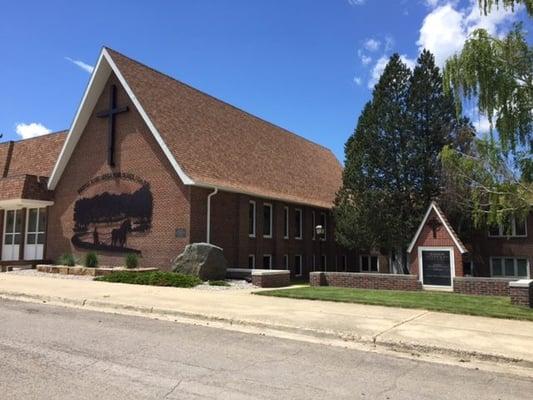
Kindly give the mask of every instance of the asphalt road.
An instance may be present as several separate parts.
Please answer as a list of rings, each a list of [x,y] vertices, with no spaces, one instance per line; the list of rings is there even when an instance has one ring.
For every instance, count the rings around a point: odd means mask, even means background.
[[[352,350],[228,331],[219,329],[51,306],[0,300],[0,399],[99,399],[354,399],[503,399],[533,399],[533,380]]]

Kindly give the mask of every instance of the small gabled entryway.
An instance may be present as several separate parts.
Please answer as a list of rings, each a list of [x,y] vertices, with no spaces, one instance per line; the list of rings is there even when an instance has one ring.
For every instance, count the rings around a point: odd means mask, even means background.
[[[417,275],[424,288],[434,290],[453,290],[454,277],[463,275],[462,257],[467,251],[465,247],[445,217],[442,211],[434,201],[429,207],[408,249],[411,274]]]

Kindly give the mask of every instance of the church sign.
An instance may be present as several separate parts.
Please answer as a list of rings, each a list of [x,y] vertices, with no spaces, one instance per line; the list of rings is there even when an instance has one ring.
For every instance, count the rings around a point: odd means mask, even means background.
[[[450,256],[451,252],[447,250],[422,250],[423,285],[451,286],[451,263]]]
[[[134,174],[117,172],[103,175],[94,178],[78,189],[80,196],[74,206],[74,230],[71,241],[75,247],[91,250],[126,253],[131,252],[140,253],[140,251],[128,245],[128,239],[145,235],[151,228],[153,205],[153,198],[149,183]]]

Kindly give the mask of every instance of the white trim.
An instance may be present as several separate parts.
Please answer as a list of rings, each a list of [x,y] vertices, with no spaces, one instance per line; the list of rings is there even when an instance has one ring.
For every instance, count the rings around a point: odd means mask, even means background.
[[[300,240],[304,239],[303,238],[303,210],[300,208],[295,208],[295,214],[299,213],[299,228],[300,234],[299,236],[295,236],[295,239]]]
[[[16,199],[0,200],[0,209],[10,209],[31,208],[41,208],[53,205],[55,203],[52,201],[45,201],[41,200],[25,199],[20,198]]]
[[[272,255],[270,254],[263,254],[262,265],[262,269],[267,269],[264,265],[265,258],[268,258],[269,260],[269,265],[268,269],[272,270]]]
[[[150,119],[120,71],[105,48],[103,48],[100,55],[96,66],[85,92],[58,159],[56,162],[48,183],[48,188],[53,191],[62,175],[88,121],[91,116],[97,101],[103,90],[112,71],[114,73],[151,132],[172,166],[182,181],[186,185],[193,185],[194,181],[187,175],[178,163],[153,123]]]
[[[424,288],[433,289],[449,290],[453,290],[453,279],[455,276],[455,270],[454,247],[445,247],[419,246],[418,249],[418,261],[419,275],[419,279],[422,284]],[[450,286],[440,285],[424,285],[423,272],[423,267],[422,252],[425,251],[448,251],[450,255]]]
[[[490,256],[489,259],[490,273],[491,277],[496,278],[525,278],[530,279],[530,263],[528,257],[522,256]],[[502,274],[497,276],[493,275],[493,259],[500,259],[502,263],[501,266],[502,270]],[[505,259],[513,259],[513,268],[516,275],[505,275]],[[527,276],[521,276],[517,274],[518,271],[517,260],[526,260],[526,270]]]
[[[273,234],[273,215],[274,211],[273,206],[271,203],[263,203],[263,238],[272,238]],[[265,207],[270,209],[269,227],[269,231],[270,233],[266,235],[264,233],[264,229],[265,225],[264,216]]]
[[[439,211],[434,202],[432,202],[428,208],[424,217],[406,252],[411,253],[418,238],[421,233],[432,210],[434,210],[441,221],[442,225],[445,226],[448,233],[459,250],[461,254],[467,253],[467,251],[464,247],[458,240],[454,232],[450,228],[444,218]]]
[[[252,268],[250,269],[255,269],[256,267],[255,258],[255,254],[249,254],[248,257],[248,268],[250,268],[250,258],[252,258]]]
[[[289,239],[289,236],[290,232],[289,228],[290,222],[289,224],[290,217],[289,208],[288,206],[284,206],[284,239]]]
[[[249,205],[253,205],[253,231],[254,232],[250,233],[249,228],[249,216],[250,210],[248,207],[248,236],[251,238],[255,238],[256,236],[256,221],[257,217],[256,202],[253,200],[249,200]]]
[[[211,198],[218,193],[218,188],[214,188],[213,192],[207,195],[207,214],[206,223],[207,227],[206,241],[207,243],[211,243]]]

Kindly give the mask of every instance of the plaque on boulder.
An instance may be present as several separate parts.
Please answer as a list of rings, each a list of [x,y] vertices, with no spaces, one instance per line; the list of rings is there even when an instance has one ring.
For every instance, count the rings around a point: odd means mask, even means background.
[[[184,252],[175,259],[172,264],[172,271],[196,276],[203,280],[221,280],[226,278],[227,263],[224,257],[222,248],[206,243],[194,243],[186,246]]]
[[[451,275],[450,252],[446,250],[432,250],[428,251],[424,250],[422,253],[423,279],[424,285],[451,286]]]

